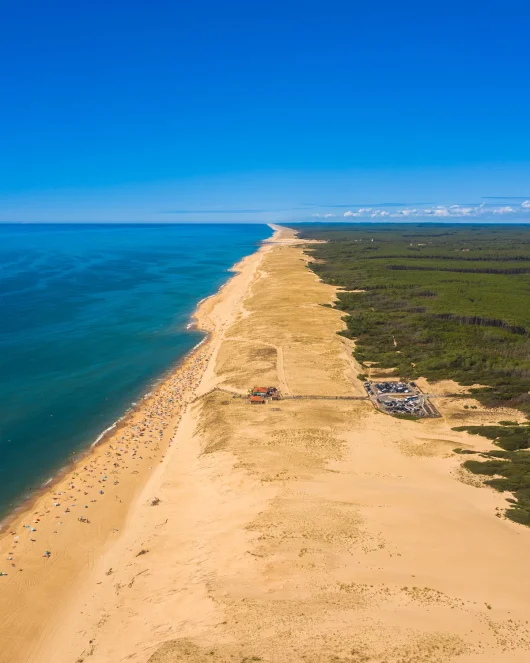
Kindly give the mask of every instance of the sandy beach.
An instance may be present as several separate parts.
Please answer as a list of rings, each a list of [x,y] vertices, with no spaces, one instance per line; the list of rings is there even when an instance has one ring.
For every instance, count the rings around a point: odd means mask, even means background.
[[[461,469],[462,458],[451,451],[455,448],[492,449],[489,440],[451,430],[454,425],[495,422],[507,418],[507,412],[463,408],[474,400],[454,397],[456,384],[421,385],[433,395],[443,418],[420,421],[396,420],[375,410],[369,402],[352,398],[364,395],[349,342],[335,333],[344,327],[340,312],[329,307],[337,292],[307,269],[307,257],[292,231],[276,227],[274,237],[236,266],[234,276],[217,294],[201,303],[196,315],[199,328],[209,332],[208,338],[115,430],[13,521],[0,537],[0,613],[0,663],[171,663],[316,662],[359,663],[525,663],[530,659],[530,576],[528,569],[530,530],[501,516],[507,500]],[[309,397],[252,406],[242,395],[257,383],[279,387],[283,394]],[[349,396],[352,400],[332,400],[323,396]]]

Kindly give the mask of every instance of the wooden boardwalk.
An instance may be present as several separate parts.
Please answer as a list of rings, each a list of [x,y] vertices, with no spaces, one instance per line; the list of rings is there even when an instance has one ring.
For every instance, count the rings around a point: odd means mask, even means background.
[[[282,395],[280,401],[291,400],[344,400],[365,401],[369,400],[368,396],[343,396],[321,395]],[[248,398],[248,394],[222,387],[215,387],[194,399],[195,400],[200,399],[216,391],[228,394],[237,398]]]
[[[375,408],[387,414],[392,415],[380,407],[376,401],[368,396],[344,396],[322,395],[282,395],[281,400],[272,402],[278,402],[290,400],[330,400],[334,401],[338,400],[347,401],[370,401]],[[215,387],[196,397],[192,402],[199,400],[214,392],[218,392],[225,393],[233,398],[248,399],[248,393],[221,387]],[[425,409],[427,413],[427,418],[431,417],[435,418],[442,417],[437,409],[429,400],[430,397],[423,395],[425,399]]]

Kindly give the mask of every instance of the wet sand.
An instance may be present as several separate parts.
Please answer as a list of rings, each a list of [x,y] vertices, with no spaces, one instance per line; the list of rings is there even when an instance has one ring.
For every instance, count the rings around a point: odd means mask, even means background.
[[[18,524],[17,563],[26,567],[1,579],[0,660],[12,663],[223,662],[448,663],[522,663],[530,660],[530,575],[527,570],[530,530],[501,517],[506,497],[480,485],[478,478],[466,474],[452,448],[489,449],[488,440],[451,430],[453,425],[506,419],[506,411],[464,410],[467,399],[452,399],[453,385],[428,385],[444,418],[418,422],[397,420],[375,411],[368,401],[287,400],[255,406],[239,396],[256,382],[279,386],[285,394],[358,396],[363,393],[349,343],[335,334],[344,327],[340,312],[324,306],[334,300],[335,289],[322,283],[306,266],[307,258],[289,230],[281,230],[260,251],[240,262],[236,276],[215,296],[203,302],[198,311],[199,327],[211,331],[176,418],[169,416],[167,448],[156,441],[165,415],[148,432],[132,429],[119,450],[108,440],[79,472],[70,474],[36,514],[35,533]],[[92,521],[88,524],[77,521],[80,512]],[[53,556],[41,557],[48,545]]]

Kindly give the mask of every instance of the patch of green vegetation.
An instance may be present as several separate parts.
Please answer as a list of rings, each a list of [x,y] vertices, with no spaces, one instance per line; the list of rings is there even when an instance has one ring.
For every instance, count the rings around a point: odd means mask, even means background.
[[[489,439],[493,440],[496,445],[507,451],[514,451],[530,448],[530,427],[514,425],[507,426],[495,425],[485,425],[481,426],[462,426],[454,427],[453,430],[458,431],[464,431],[474,435],[481,435]]]
[[[338,292],[336,307],[344,312],[347,328],[342,334],[356,340],[355,356],[360,362],[371,361],[405,379],[413,379],[423,376],[431,380],[452,379],[463,385],[481,384],[487,387],[471,389],[471,394],[485,406],[515,406],[530,416],[530,232],[529,226],[491,226],[420,224],[376,224],[339,225],[307,224],[296,227],[302,237],[323,240],[327,243],[309,246],[308,251],[318,260],[308,265],[323,281],[350,290],[360,290],[365,292]]]
[[[485,481],[485,483],[502,492],[512,492],[515,499],[510,501],[513,505],[504,513],[507,517],[518,523],[530,526],[530,453],[526,450],[530,449],[530,427],[526,425],[512,425],[470,426],[460,426],[452,429],[458,431],[465,431],[475,435],[481,435],[491,440],[502,449],[481,453],[482,461],[476,460],[464,461],[464,467],[474,473],[496,477]],[[458,453],[465,453],[460,449]]]
[[[505,511],[506,517],[520,524],[530,526],[530,454],[526,451],[521,450],[517,451],[499,451],[482,454],[486,461],[469,460],[464,462],[464,467],[473,473],[494,477],[485,481],[485,483],[499,491],[513,493],[514,499],[510,499],[511,507]]]

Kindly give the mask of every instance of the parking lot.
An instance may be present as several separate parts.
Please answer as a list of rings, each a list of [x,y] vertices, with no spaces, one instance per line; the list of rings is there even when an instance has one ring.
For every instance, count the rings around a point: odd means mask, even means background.
[[[414,382],[386,381],[372,382],[368,381],[363,383],[368,395],[375,407],[388,414],[393,415],[408,415],[416,417],[437,417],[439,414],[430,401],[423,395],[421,391]]]

